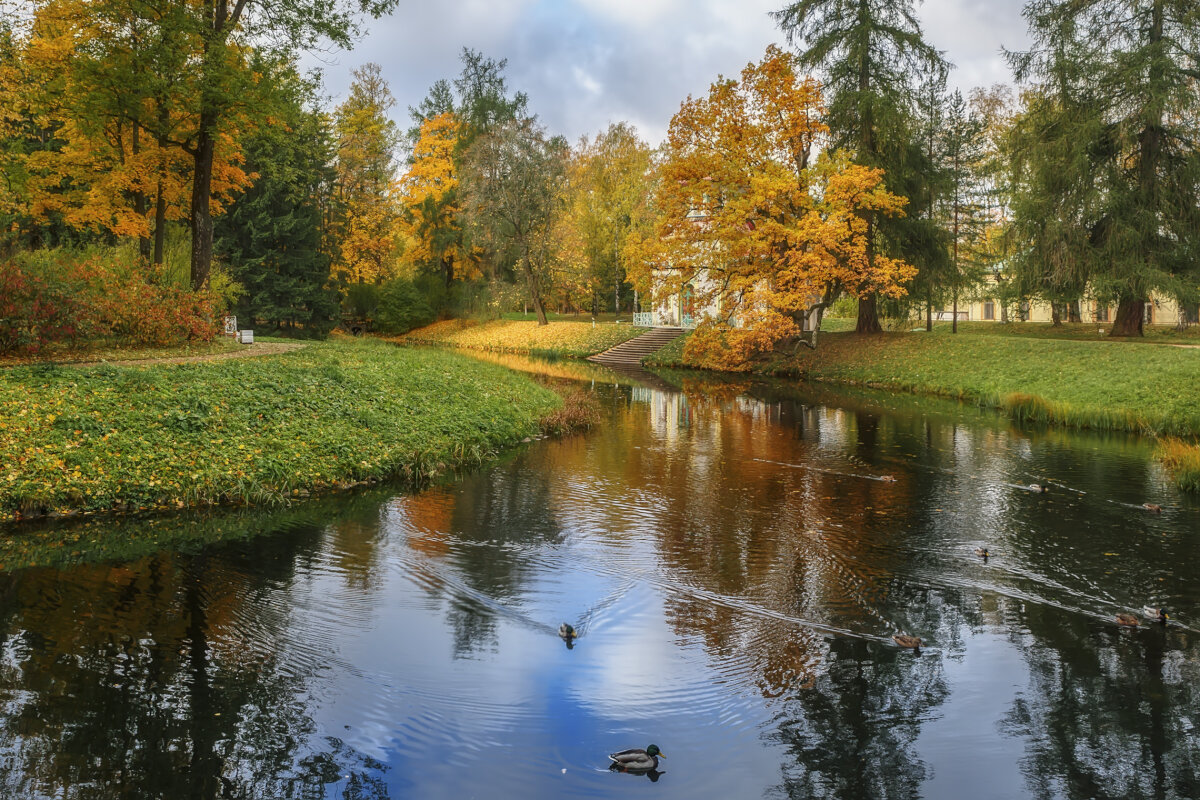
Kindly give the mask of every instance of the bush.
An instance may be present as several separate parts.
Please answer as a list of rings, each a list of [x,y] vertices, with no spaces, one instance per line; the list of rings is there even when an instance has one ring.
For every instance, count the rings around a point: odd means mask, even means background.
[[[359,283],[348,285],[342,309],[345,316],[351,324],[366,326],[373,321],[379,302],[379,289],[375,284]]]
[[[215,337],[224,303],[217,294],[209,290],[197,292],[163,284],[151,267],[144,265],[119,265],[96,255],[84,257],[66,250],[43,250],[0,262],[0,353],[36,353],[48,346],[94,339],[114,339],[128,345],[164,346],[196,340],[210,341]]]
[[[86,274],[72,265],[51,265],[52,269],[34,270],[14,260],[0,262],[0,354],[22,351],[36,354],[44,345],[68,342],[91,335],[97,326],[95,310],[88,307],[89,288]]]
[[[397,278],[385,283],[381,288],[375,314],[375,329],[381,332],[391,334],[401,334],[434,322],[435,314],[427,300],[413,283],[404,279]]]

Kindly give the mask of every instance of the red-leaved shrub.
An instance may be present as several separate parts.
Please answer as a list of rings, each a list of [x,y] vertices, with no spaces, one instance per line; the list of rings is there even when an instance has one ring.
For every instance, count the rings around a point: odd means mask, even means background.
[[[164,346],[198,340],[207,341],[215,338],[222,309],[220,299],[208,290],[193,292],[157,282],[152,272],[145,266],[118,269],[98,258],[77,258],[66,252],[40,253],[35,258],[0,260],[0,354],[35,353],[50,345],[72,345],[96,339],[115,340],[126,345]]]

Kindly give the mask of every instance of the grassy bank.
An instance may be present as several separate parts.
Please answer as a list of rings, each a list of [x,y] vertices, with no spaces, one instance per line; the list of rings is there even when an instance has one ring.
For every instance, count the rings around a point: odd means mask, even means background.
[[[757,364],[756,372],[956,398],[1001,410],[1015,419],[1078,428],[1132,431],[1160,437],[1181,437],[1164,460],[1181,487],[1200,488],[1200,453],[1192,443],[1200,433],[1200,349],[1159,346],[1132,346],[1122,341],[1087,341],[1019,335],[965,332],[958,335],[941,335],[936,332],[863,336],[847,333],[822,334],[818,350],[774,356]],[[685,341],[681,339],[650,357],[651,365],[693,367],[683,355]]]
[[[402,341],[473,349],[512,352],[555,357],[586,358],[635,337],[645,330],[628,324],[593,324],[589,322],[555,321],[541,327],[535,322],[508,320],[481,322],[466,320],[448,320],[415,330],[401,337]]]
[[[70,510],[129,510],[226,502],[270,502],[299,492],[398,476],[420,481],[458,464],[478,462],[500,447],[537,432],[539,420],[563,405],[553,392],[507,370],[451,353],[400,348],[377,341],[337,340],[272,357],[170,366],[72,368],[41,365],[0,370],[0,518]]]

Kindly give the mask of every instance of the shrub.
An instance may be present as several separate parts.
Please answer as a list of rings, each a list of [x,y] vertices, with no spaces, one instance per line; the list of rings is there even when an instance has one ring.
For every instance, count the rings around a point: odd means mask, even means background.
[[[15,260],[0,262],[0,354],[21,351],[36,353],[45,345],[72,341],[92,334],[96,326],[94,309],[88,307],[89,288],[86,275],[69,265],[52,265],[51,269],[33,269]]]
[[[97,338],[114,338],[125,344],[165,346],[189,341],[214,339],[224,303],[214,291],[195,292],[162,283],[151,267],[143,264],[121,265],[96,255],[84,257],[66,250],[45,250],[0,262],[0,353],[36,353],[46,346]]]
[[[401,334],[433,322],[435,315],[426,299],[413,283],[404,279],[397,278],[385,283],[381,288],[375,314],[375,329],[390,334]]]

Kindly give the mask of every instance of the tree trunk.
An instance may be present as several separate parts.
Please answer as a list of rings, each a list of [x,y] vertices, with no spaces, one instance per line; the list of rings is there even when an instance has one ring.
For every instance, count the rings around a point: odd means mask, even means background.
[[[166,202],[162,177],[158,182],[155,212],[154,230],[153,263],[157,266],[162,266],[164,257],[166,222]]]
[[[1082,321],[1081,316],[1081,308],[1080,301],[1077,300],[1072,302],[1068,306],[1068,321],[1074,323],[1079,323]]]
[[[191,286],[194,291],[198,291],[206,285],[211,267],[213,243],[213,222],[210,208],[212,171],[215,146],[213,131],[215,120],[211,114],[202,113],[194,158],[194,171],[190,223],[192,239],[191,248]]]
[[[1122,297],[1119,302],[1112,327],[1108,335],[1113,337],[1134,336],[1143,336],[1144,301]]]
[[[149,208],[148,198],[144,189],[140,188],[133,192],[134,210],[141,220],[145,220],[148,214]],[[138,235],[138,250],[139,256],[143,262],[149,261],[151,254],[151,241],[148,235]],[[141,153],[140,136],[141,126],[135,123],[132,127],[131,140],[131,152],[135,159]]]
[[[926,331],[930,333],[933,329],[932,288],[929,288],[927,292],[926,315]]]
[[[1054,327],[1058,327],[1062,324],[1060,304],[1052,302],[1051,304],[1052,320],[1052,324]]]
[[[958,295],[957,285],[953,292],[952,315],[952,333],[956,334],[957,332]]]
[[[540,295],[540,289],[538,280],[533,270],[527,252],[521,260],[523,271],[525,275],[528,291],[537,316],[539,326],[547,325],[548,321]]]
[[[873,293],[859,299],[856,333],[874,334],[883,332],[878,318],[876,297]]]

